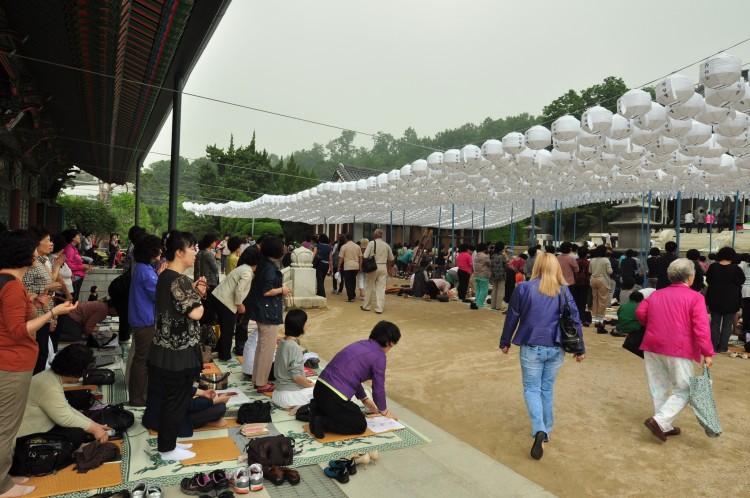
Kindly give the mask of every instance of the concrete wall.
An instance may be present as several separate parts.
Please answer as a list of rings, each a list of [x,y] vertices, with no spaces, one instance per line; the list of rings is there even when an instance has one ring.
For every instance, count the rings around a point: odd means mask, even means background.
[[[112,269],[108,268],[94,267],[85,277],[81,288],[80,297],[80,301],[87,301],[90,293],[91,286],[96,285],[98,288],[98,300],[108,297],[107,291],[111,282],[122,273],[122,269]]]

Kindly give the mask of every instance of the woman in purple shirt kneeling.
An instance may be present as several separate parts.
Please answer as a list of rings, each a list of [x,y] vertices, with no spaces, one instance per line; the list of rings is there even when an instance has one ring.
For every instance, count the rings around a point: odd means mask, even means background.
[[[396,420],[399,420],[387,407],[385,387],[386,354],[401,338],[400,329],[394,324],[387,321],[379,321],[371,331],[369,339],[355,342],[337,353],[321,373],[314,387],[313,399],[310,404],[310,430],[317,439],[323,438],[325,432],[347,435],[364,433],[367,428],[365,416],[357,404],[350,400],[355,395],[368,410]],[[372,401],[368,398],[361,384],[368,380],[372,380]]]

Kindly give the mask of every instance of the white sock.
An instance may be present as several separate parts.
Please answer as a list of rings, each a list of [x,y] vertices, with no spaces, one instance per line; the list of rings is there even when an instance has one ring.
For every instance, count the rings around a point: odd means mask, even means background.
[[[182,449],[186,450],[192,448],[193,444],[189,443],[181,443],[177,442],[176,444],[176,448]]]
[[[176,447],[174,450],[167,452],[160,452],[161,460],[168,461],[180,461],[190,459],[195,457],[197,453]]]

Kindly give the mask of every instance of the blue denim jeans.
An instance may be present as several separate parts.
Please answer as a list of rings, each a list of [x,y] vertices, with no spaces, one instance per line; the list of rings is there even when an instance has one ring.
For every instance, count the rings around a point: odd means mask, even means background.
[[[520,358],[524,391],[524,396],[532,426],[532,436],[541,431],[549,435],[552,429],[554,421],[553,408],[554,394],[553,389],[557,374],[564,360],[564,350],[560,347],[556,347],[532,345],[523,345],[520,350]]]

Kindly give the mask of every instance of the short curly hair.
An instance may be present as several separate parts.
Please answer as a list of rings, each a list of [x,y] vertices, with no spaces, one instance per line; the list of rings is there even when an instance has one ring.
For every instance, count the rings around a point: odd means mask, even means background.
[[[134,244],[133,255],[134,260],[139,263],[150,264],[154,259],[158,257],[161,252],[162,245],[161,241],[157,236],[149,234],[141,234]]]
[[[720,248],[716,255],[715,261],[730,261],[734,262],[737,256],[736,251],[732,247],[726,246],[721,248]]]
[[[93,359],[93,350],[80,344],[72,344],[60,350],[56,355],[50,365],[51,370],[58,375],[68,377],[78,378],[82,377],[89,367]]]
[[[34,264],[34,254],[36,249],[39,244],[39,239],[36,234],[28,230],[14,230],[16,231],[6,232],[0,235],[0,269],[15,269],[29,267]]]

